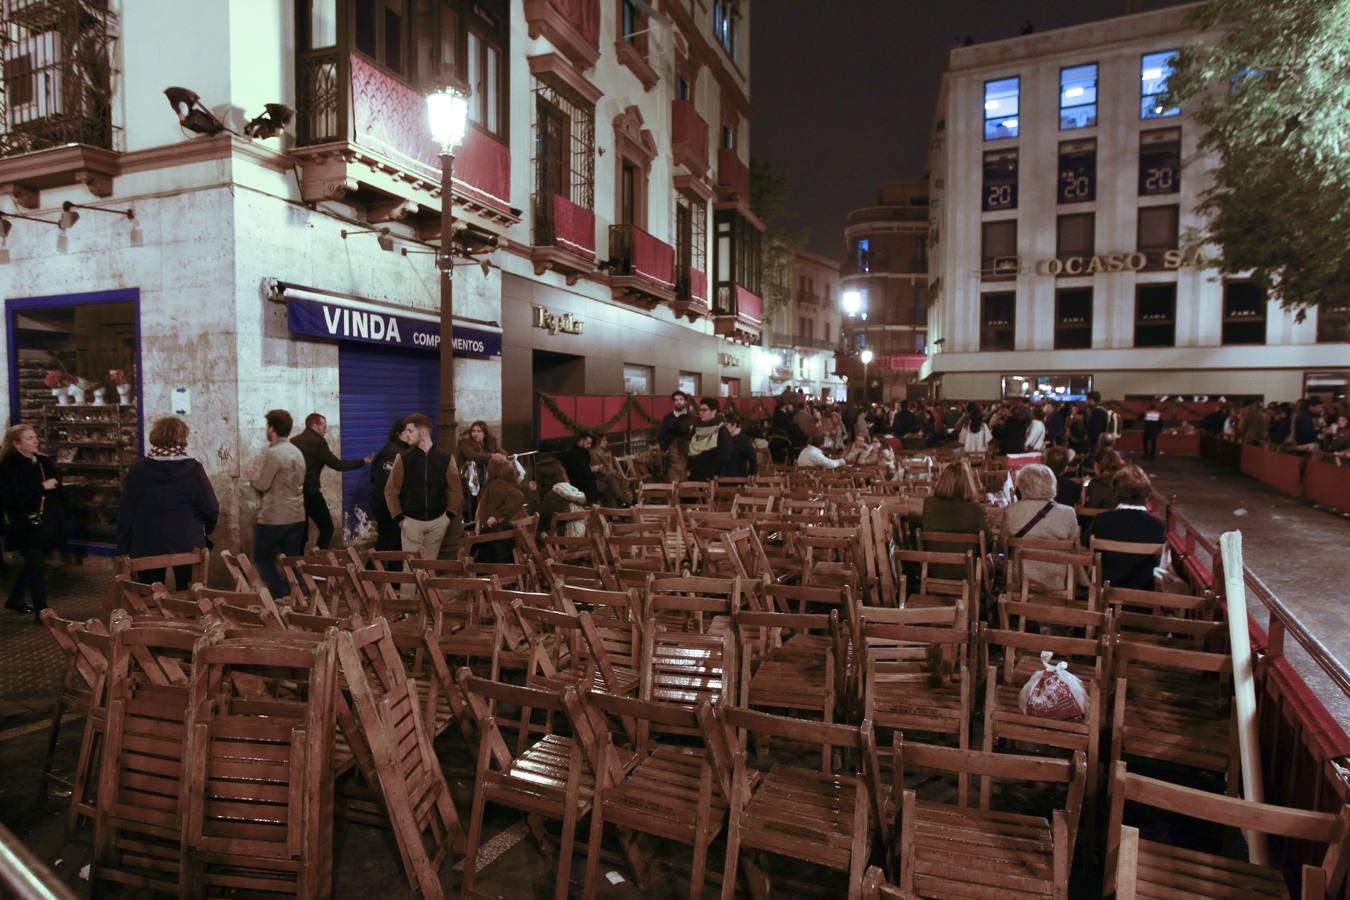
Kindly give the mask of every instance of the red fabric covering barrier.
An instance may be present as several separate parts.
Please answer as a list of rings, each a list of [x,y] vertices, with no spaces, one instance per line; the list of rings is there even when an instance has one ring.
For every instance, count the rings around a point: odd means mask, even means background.
[[[750,320],[757,324],[763,323],[763,301],[760,297],[742,286],[736,284],[737,314],[743,318]]]
[[[741,162],[734,149],[720,148],[718,154],[718,183],[728,187],[729,192],[737,194],[742,202],[748,204],[750,200],[750,175],[748,167]]]
[[[1173,434],[1164,432],[1158,436],[1158,452],[1162,454],[1200,456],[1200,439],[1198,434]],[[1117,441],[1117,448],[1133,453],[1143,453],[1143,432],[1137,428],[1122,432]]]
[[[1350,513],[1350,467],[1338,465],[1331,462],[1310,458],[1306,463],[1302,495],[1305,500],[1345,513]]]
[[[696,162],[700,164],[703,170],[707,169],[709,161],[709,129],[707,124],[697,112],[692,100],[673,100],[672,105],[672,143],[684,146]]]
[[[691,269],[689,274],[690,276],[690,295],[692,299],[707,301],[709,297],[707,286],[707,277],[705,273],[695,269]]]
[[[674,252],[672,247],[639,228],[629,225],[632,244],[632,269],[634,274],[642,279],[667,290],[674,289]]]
[[[600,9],[599,0],[549,0],[550,4],[583,36],[592,47],[599,48],[600,25]]]
[[[470,122],[465,140],[455,156],[453,173],[457,191],[474,196],[503,211],[510,211],[510,148]]]
[[[1300,456],[1272,451],[1255,444],[1246,444],[1242,446],[1241,471],[1293,497],[1302,497],[1302,466],[1304,461]]]
[[[595,258],[595,215],[593,211],[582,208],[565,197],[555,194],[553,198],[554,228],[554,240],[555,244],[583,256]]]

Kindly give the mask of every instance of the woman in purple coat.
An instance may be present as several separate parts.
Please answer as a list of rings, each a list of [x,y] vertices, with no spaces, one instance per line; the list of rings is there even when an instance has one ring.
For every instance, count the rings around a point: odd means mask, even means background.
[[[129,468],[124,485],[119,512],[118,547],[120,553],[135,557],[180,553],[210,546],[208,536],[215,528],[219,512],[218,500],[201,463],[186,454],[189,426],[177,417],[165,417],[154,421],[149,438],[151,446],[147,457]],[[175,566],[174,571],[175,584],[179,590],[188,587],[192,566]],[[164,580],[165,570],[148,570],[141,575],[149,583]]]

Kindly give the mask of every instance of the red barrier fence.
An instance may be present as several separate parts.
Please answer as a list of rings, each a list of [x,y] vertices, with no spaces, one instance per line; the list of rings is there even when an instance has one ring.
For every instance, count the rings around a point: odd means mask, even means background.
[[[1260,747],[1266,802],[1336,814],[1350,798],[1350,777],[1345,758],[1350,752],[1350,737],[1285,656],[1285,637],[1292,637],[1301,650],[1321,669],[1342,695],[1350,696],[1350,672],[1317,637],[1310,633],[1249,568],[1244,570],[1248,607],[1265,606],[1269,614],[1269,629],[1264,629],[1249,615],[1250,636],[1254,654]],[[1222,562],[1217,545],[1202,534],[1179,512],[1174,498],[1166,504],[1168,543],[1175,559],[1195,590],[1213,590],[1226,608]],[[1296,884],[1301,864],[1320,863],[1325,846],[1291,841],[1285,848],[1284,865]],[[1335,897],[1350,897],[1350,888],[1342,887]]]
[[[607,434],[619,435],[653,430],[658,427],[656,423],[673,408],[670,395],[547,395],[547,403],[541,394],[538,405],[539,440],[571,439],[577,435],[550,407],[550,402],[570,421],[583,428],[594,429],[604,426]],[[734,412],[746,419],[757,420],[771,416],[775,398],[721,398],[723,412]],[[633,405],[629,407],[630,396]]]
[[[1302,497],[1302,471],[1303,457],[1289,453],[1285,453],[1255,444],[1244,444],[1241,453],[1241,471],[1246,474],[1282,492],[1295,497]]]
[[[1177,434],[1164,432],[1158,435],[1158,452],[1162,454],[1194,456],[1200,456],[1200,438],[1198,434]],[[1134,453],[1143,453],[1143,431],[1135,429],[1123,432],[1117,439],[1117,448]]]

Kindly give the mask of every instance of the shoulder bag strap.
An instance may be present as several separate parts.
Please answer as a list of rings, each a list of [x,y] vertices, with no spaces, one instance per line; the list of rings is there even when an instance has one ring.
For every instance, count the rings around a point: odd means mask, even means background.
[[[1047,501],[1043,507],[1015,534],[1015,538],[1020,539],[1024,537],[1053,509],[1055,505],[1054,501]]]

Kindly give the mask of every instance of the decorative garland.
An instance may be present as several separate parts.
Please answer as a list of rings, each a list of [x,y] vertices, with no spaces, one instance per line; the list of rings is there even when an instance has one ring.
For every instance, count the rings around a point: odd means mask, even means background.
[[[638,400],[636,394],[627,394],[625,402],[614,415],[604,422],[594,426],[580,424],[563,412],[553,397],[541,391],[535,391],[537,398],[554,417],[578,437],[586,435],[596,438],[608,433],[621,420],[630,413],[636,413],[637,417],[650,425],[659,427],[662,420],[651,415]],[[740,412],[732,398],[724,398],[722,406],[725,412],[740,417]],[[758,401],[761,415],[765,412],[762,401]]]

